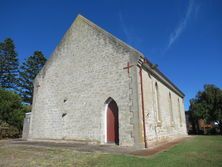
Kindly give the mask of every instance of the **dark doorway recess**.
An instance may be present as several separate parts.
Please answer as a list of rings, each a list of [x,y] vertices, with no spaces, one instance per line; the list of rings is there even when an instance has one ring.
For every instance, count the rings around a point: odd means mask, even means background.
[[[115,101],[113,99],[108,103],[107,112],[107,141],[108,143],[112,143],[119,144],[119,129],[118,112],[118,107]]]

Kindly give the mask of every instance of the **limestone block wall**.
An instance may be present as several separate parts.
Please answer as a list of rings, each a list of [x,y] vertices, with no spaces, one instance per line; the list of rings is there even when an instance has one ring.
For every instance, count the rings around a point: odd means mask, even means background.
[[[135,92],[129,91],[132,80],[128,75],[127,70],[123,70],[133,53],[129,49],[125,49],[118,40],[113,39],[111,35],[105,32],[101,33],[101,31],[98,27],[79,16],[75,21],[67,32],[59,45],[58,45],[50,59],[35,80],[34,89],[34,95],[29,139],[64,139],[87,140],[91,140],[104,143],[105,135],[104,125],[105,101],[111,96],[116,102],[119,109],[119,137],[120,145],[134,145],[134,131],[132,107],[132,96],[135,96]]]
[[[167,87],[148,72],[144,70],[142,70],[143,83],[144,105],[146,133],[146,137],[148,145],[148,147],[151,145],[167,141],[174,138],[187,135],[186,130],[185,114],[184,107],[183,99],[178,95]],[[141,98],[141,91],[142,90],[138,89],[139,95],[140,107],[140,111],[142,114]],[[141,124],[143,124],[142,119],[142,115],[140,117]],[[138,78],[138,85],[140,85],[140,81]],[[139,67],[138,69],[138,75],[139,73]],[[169,95],[171,97],[171,101],[170,99]]]
[[[26,112],[23,124],[23,126],[22,139],[27,139],[28,137],[29,132],[30,122],[31,112],[27,113]]]

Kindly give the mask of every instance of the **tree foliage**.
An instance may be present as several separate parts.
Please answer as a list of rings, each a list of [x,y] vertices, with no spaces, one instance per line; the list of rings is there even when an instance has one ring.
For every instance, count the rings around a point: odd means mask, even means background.
[[[212,122],[217,122],[220,128],[221,134],[222,132],[222,90],[214,85],[213,85],[208,84],[204,86],[204,90],[198,92],[195,98],[191,99],[190,103],[190,107],[189,109],[191,113],[192,111],[193,116],[197,118],[201,118],[205,120],[207,123]]]
[[[27,107],[22,104],[22,101],[19,95],[18,95],[13,92],[1,89],[0,90],[0,121],[4,122],[17,128],[19,131],[20,132],[22,131],[23,121],[25,114],[25,113],[30,111],[30,108]]]
[[[28,58],[20,67],[19,76],[19,91],[22,98],[25,103],[32,104],[33,92],[33,81],[37,75],[44,65],[46,61],[46,59],[42,53],[41,51],[35,51],[33,55],[29,57]]]
[[[19,64],[16,51],[15,50],[15,46],[13,40],[9,38],[7,38],[2,42],[0,42],[0,87],[5,88],[5,89],[16,90],[17,84],[18,70]]]
[[[26,60],[19,67],[19,63],[13,40],[7,37],[3,42],[0,42],[0,137],[11,137],[22,133],[23,120],[26,112],[31,112],[31,106],[26,106],[25,104],[32,104],[33,88],[33,81],[36,76],[39,72],[45,63],[46,59],[43,54],[39,51],[35,51],[33,55]],[[6,132],[3,134],[2,132]]]

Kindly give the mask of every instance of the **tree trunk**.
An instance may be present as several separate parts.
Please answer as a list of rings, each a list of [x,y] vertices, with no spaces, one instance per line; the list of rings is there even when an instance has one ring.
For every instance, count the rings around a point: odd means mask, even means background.
[[[199,135],[199,130],[200,132],[199,128],[199,124],[198,119],[195,120],[196,126],[196,134]]]
[[[222,135],[222,121],[219,121],[218,125],[220,130],[220,135]]]

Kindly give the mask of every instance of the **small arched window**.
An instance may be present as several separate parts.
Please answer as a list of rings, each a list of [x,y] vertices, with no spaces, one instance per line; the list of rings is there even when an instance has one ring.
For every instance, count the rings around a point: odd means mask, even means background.
[[[170,123],[172,127],[174,124],[173,112],[172,99],[170,91],[169,93],[169,104],[170,118]]]
[[[156,103],[157,115],[156,113],[157,117],[157,122],[160,123],[161,121],[160,107],[159,100],[159,90],[157,82],[155,84],[155,90],[156,94],[155,92],[156,96]]]
[[[178,97],[178,111],[180,123],[180,126],[182,126],[182,121],[181,114],[180,101]]]

